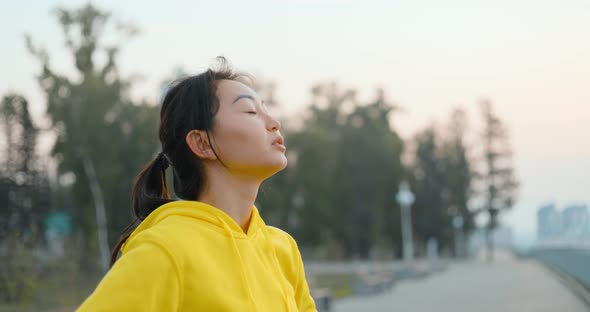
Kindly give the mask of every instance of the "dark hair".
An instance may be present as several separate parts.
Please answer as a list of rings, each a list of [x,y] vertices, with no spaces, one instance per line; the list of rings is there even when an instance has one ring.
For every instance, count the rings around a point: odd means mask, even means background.
[[[160,115],[159,137],[163,151],[153,161],[149,162],[137,176],[132,189],[132,212],[135,216],[134,220],[125,230],[112,251],[111,258],[111,266],[115,263],[119,250],[137,225],[158,207],[171,201],[166,181],[166,170],[169,165],[172,169],[174,191],[177,197],[189,200],[196,200],[204,188],[205,179],[202,162],[190,149],[187,144],[185,138],[188,132],[192,130],[206,130],[208,137],[214,122],[214,117],[219,108],[219,101],[215,94],[218,80],[235,80],[246,75],[234,72],[223,57],[218,57],[218,68],[208,70],[200,74],[183,78],[172,83],[163,100]]]

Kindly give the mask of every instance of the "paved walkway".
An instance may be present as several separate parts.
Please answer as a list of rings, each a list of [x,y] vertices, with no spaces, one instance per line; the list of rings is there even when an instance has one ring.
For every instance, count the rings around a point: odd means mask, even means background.
[[[347,298],[336,302],[333,311],[338,312],[362,311],[367,312],[395,311],[412,312],[470,312],[474,311],[481,312],[553,312],[557,311],[572,312],[590,311],[589,307],[573,293],[550,271],[534,260],[521,260],[503,254],[495,263],[490,264],[480,261],[474,261],[450,264],[446,271],[434,274],[420,280],[411,280],[400,282],[389,292],[372,296]]]

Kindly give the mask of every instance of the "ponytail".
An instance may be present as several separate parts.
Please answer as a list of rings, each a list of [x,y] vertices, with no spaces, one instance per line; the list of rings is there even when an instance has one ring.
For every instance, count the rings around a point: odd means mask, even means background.
[[[115,246],[112,251],[110,264],[111,266],[115,263],[118,254],[121,247],[129,237],[137,224],[143,220],[153,211],[160,206],[172,201],[169,194],[166,179],[166,173],[169,163],[164,153],[160,152],[154,161],[153,159],[137,176],[132,189],[132,211],[135,217],[132,223],[126,227],[121,237]]]

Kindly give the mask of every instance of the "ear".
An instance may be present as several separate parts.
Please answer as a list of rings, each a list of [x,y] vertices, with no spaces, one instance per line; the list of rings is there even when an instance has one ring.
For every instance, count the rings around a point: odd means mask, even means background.
[[[217,158],[212,148],[208,137],[206,131],[202,130],[192,130],[188,132],[185,138],[187,144],[191,150],[195,155],[201,159],[216,160]]]

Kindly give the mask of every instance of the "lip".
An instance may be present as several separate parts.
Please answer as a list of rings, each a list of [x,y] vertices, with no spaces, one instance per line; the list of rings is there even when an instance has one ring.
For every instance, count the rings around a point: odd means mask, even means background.
[[[273,142],[272,144],[274,145],[275,144],[279,144],[284,146],[285,144],[284,145],[284,140],[283,136],[281,136],[279,135]]]
[[[275,145],[281,149],[281,150],[286,151],[286,147],[284,143],[284,138],[280,135],[274,140],[272,145]]]
[[[282,144],[277,144],[279,143],[275,144],[274,145],[276,146],[284,152],[286,151],[286,146]]]

